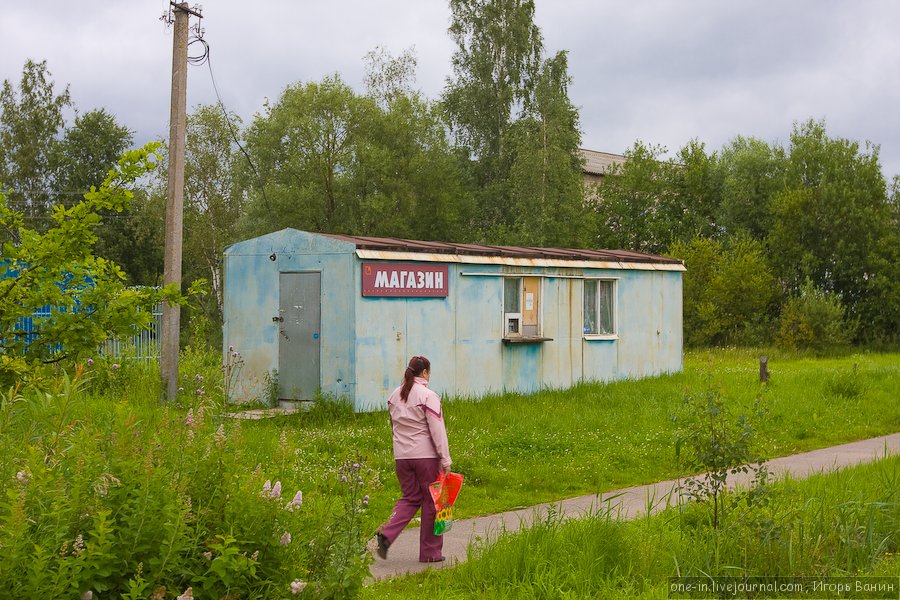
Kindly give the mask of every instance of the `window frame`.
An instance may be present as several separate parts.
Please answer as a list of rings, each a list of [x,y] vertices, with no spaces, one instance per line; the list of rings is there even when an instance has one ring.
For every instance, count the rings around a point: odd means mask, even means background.
[[[584,282],[582,300],[582,334],[584,340],[619,340],[618,297],[618,278],[604,277],[585,277]],[[601,301],[601,282],[611,285],[610,296],[612,303],[610,314],[611,320],[611,332],[599,332]],[[585,322],[587,318],[587,282],[596,282],[594,293],[595,327],[598,331],[590,332],[586,331]]]
[[[516,338],[523,337],[523,315],[522,313],[524,277],[518,275],[502,276],[503,283],[502,312],[503,313],[503,338]],[[518,312],[507,312],[507,283],[511,280],[516,280],[517,284]],[[517,319],[518,325],[518,331],[511,333],[509,325],[511,319]]]

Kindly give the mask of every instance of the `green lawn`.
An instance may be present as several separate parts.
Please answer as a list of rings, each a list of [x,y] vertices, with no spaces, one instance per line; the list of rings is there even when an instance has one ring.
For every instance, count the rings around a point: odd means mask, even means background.
[[[118,365],[99,359],[74,376],[54,375],[45,392],[0,390],[0,477],[7,493],[0,495],[0,578],[14,597],[79,597],[89,589],[106,596],[142,598],[163,586],[171,598],[191,584],[196,598],[283,596],[290,585],[307,583],[324,597],[356,590],[368,568],[359,549],[388,515],[399,490],[393,472],[390,425],[386,413],[354,414],[345,404],[322,402],[306,413],[260,421],[236,421],[225,410],[217,355],[188,351],[183,354],[179,402],[159,405],[159,376],[152,368],[127,360]],[[478,402],[446,399],[445,414],[456,469],[468,478],[456,507],[458,519],[683,475],[675,459],[673,417],[683,413],[685,398],[718,389],[732,413],[750,412],[758,398],[768,413],[758,427],[761,453],[769,457],[900,431],[900,355],[866,353],[822,359],[776,354],[770,359],[771,383],[763,389],[757,381],[758,352],[736,350],[687,353],[684,373],[634,381],[582,385],[570,390],[485,398]],[[297,491],[302,492],[302,502],[284,510]],[[280,495],[265,487],[280,482]]]
[[[736,350],[687,353],[684,373],[642,380],[582,385],[570,390],[490,397],[477,402],[445,399],[445,412],[455,470],[466,475],[466,485],[457,509],[459,517],[488,514],[533,504],[676,477],[681,474],[675,460],[673,415],[679,413],[685,393],[696,393],[710,385],[720,385],[725,399],[738,410],[749,409],[759,393],[769,414],[761,425],[762,455],[774,457],[900,431],[900,354],[864,354],[822,359],[774,355],[769,362],[771,381],[765,389],[758,383],[758,352]],[[312,478],[326,464],[356,451],[376,470],[384,487],[373,494],[373,509],[386,515],[398,491],[393,474],[389,423],[386,414],[346,414],[291,417],[248,425],[262,432],[261,444],[286,429],[299,450],[311,459],[301,478]]]
[[[363,590],[362,598],[425,598],[444,599],[469,598],[669,598],[669,577],[810,577],[870,575],[892,578],[896,590],[900,583],[900,456],[803,481],[785,480],[769,486],[766,505],[750,507],[743,503],[732,509],[720,529],[711,528],[708,506],[695,503],[634,521],[619,521],[602,512],[573,522],[551,517],[529,529],[513,534],[500,534],[498,541],[472,546],[468,561],[452,568],[376,583]]]

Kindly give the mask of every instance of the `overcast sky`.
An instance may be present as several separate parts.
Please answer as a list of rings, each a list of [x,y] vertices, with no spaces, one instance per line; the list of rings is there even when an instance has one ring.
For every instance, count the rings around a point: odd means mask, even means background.
[[[900,174],[900,1],[879,0],[537,0],[536,21],[543,33],[547,54],[567,49],[572,79],[569,95],[580,110],[583,147],[621,154],[638,139],[676,151],[694,137],[716,151],[739,133],[786,145],[794,122],[825,118],[829,135],[877,144],[886,178]],[[449,74],[453,45],[447,33],[450,14],[445,0],[270,0],[266,2],[212,0],[202,3],[204,35],[211,49],[211,64],[224,104],[248,123],[267,98],[276,99],[287,84],[337,73],[356,90],[363,91],[364,55],[379,46],[396,55],[412,46],[418,58],[418,88],[429,98],[438,98]],[[5,3],[0,24],[0,78],[18,81],[25,59],[45,60],[59,88],[68,83],[78,110],[104,107],[135,132],[137,143],[168,135],[172,31],[159,20],[169,3],[165,0],[32,0]],[[189,69],[188,106],[216,102],[207,65]]]

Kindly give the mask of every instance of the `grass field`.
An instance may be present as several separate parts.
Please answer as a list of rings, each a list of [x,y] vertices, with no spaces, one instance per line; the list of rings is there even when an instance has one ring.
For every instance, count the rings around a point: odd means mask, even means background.
[[[7,559],[0,564],[0,580],[16,585],[5,590],[19,597],[78,597],[89,588],[102,594],[142,599],[164,586],[167,594],[193,583],[195,597],[278,597],[291,584],[309,583],[322,596],[356,590],[368,568],[356,549],[387,516],[399,490],[393,472],[390,427],[386,413],[355,414],[340,402],[319,402],[310,412],[260,421],[236,421],[224,405],[218,356],[188,351],[182,358],[182,393],[177,403],[159,405],[159,381],[155,370],[130,361],[117,366],[101,360],[68,377],[61,374],[42,392],[0,392],[0,478],[6,483],[6,496],[0,496],[0,544]],[[900,431],[900,355],[865,353],[823,359],[773,354],[770,360],[771,381],[764,389],[758,382],[758,352],[724,350],[687,353],[684,372],[637,381],[585,384],[570,390],[485,398],[480,401],[444,399],[454,468],[468,480],[455,511],[458,519],[683,475],[675,457],[676,417],[683,410],[685,397],[716,388],[734,413],[751,411],[757,399],[766,409],[766,418],[757,424],[760,454],[770,457]],[[284,510],[288,495],[302,491],[302,509]],[[278,495],[263,485],[281,482]]]
[[[464,500],[457,509],[460,517],[488,514],[549,501],[681,476],[674,453],[675,430],[671,418],[681,410],[684,395],[717,384],[730,406],[749,412],[758,393],[769,413],[760,426],[761,454],[769,458],[900,431],[900,354],[862,354],[826,359],[773,356],[770,360],[771,381],[765,389],[758,384],[758,352],[736,350],[688,353],[683,373],[642,380],[582,385],[570,390],[490,397],[477,402],[448,399],[444,407],[455,469],[467,477]],[[357,451],[377,471],[384,488],[373,495],[373,509],[386,514],[398,491],[393,474],[389,423],[384,413],[366,414],[322,412],[249,425],[260,432],[261,442],[275,438],[283,428],[297,433],[297,444],[310,459],[308,477],[319,469],[319,460]]]
[[[734,508],[730,519],[719,529],[711,528],[707,506],[695,504],[670,509],[654,516],[622,522],[601,511],[585,519],[565,521],[550,517],[530,529],[513,534],[501,534],[497,541],[471,547],[468,561],[452,568],[373,584],[363,591],[363,598],[401,598],[424,597],[436,599],[475,598],[669,598],[669,577],[804,577],[815,578],[865,575],[892,577],[895,586],[900,586],[900,456],[802,481],[787,479],[770,486],[765,506]],[[783,597],[783,594],[762,594],[758,597]]]

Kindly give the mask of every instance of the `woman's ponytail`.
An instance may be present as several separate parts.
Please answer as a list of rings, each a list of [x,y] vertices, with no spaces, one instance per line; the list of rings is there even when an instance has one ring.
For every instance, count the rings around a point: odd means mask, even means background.
[[[400,397],[405,402],[408,398],[410,392],[414,382],[414,378],[421,375],[426,370],[430,371],[430,361],[426,358],[422,356],[413,356],[410,360],[408,365],[404,373],[403,382],[400,392]]]

